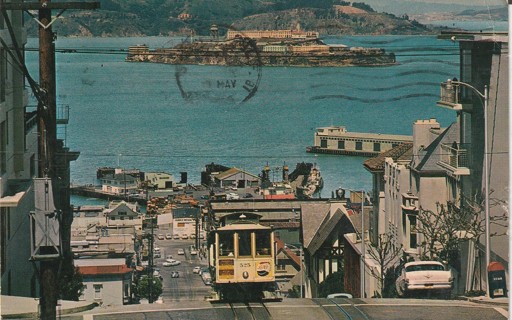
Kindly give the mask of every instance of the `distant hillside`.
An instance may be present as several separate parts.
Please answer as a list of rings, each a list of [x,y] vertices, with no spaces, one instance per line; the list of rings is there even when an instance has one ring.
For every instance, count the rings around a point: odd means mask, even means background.
[[[52,27],[59,36],[146,36],[186,34],[208,35],[211,25],[228,26],[243,29],[251,28],[268,29],[278,28],[287,29],[295,28],[299,24],[304,30],[315,30],[323,34],[397,34],[432,33],[429,28],[413,20],[409,20],[407,16],[397,17],[392,14],[375,12],[371,7],[362,2],[349,2],[337,0],[235,0],[101,0],[101,9],[93,11],[70,10],[64,13]],[[30,36],[36,36],[38,25],[27,16],[26,23]]]
[[[234,28],[239,30],[250,29],[294,29],[298,26],[305,30],[314,30],[324,34],[332,35],[343,34],[370,34],[374,35],[389,34],[418,34],[433,33],[434,31],[423,25],[415,21],[409,20],[407,16],[397,17],[391,14],[377,12],[344,6],[337,6],[336,8],[326,9],[306,8],[286,10],[249,16],[233,23]]]

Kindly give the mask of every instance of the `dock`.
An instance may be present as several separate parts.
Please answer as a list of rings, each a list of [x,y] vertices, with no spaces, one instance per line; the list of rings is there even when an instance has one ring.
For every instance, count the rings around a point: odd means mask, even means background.
[[[368,157],[377,155],[382,152],[389,150],[403,143],[411,143],[413,139],[412,136],[404,135],[398,135],[374,133],[368,133],[348,132],[344,126],[330,126],[317,128],[314,137],[314,145],[306,148],[306,152],[316,153],[364,156]]]

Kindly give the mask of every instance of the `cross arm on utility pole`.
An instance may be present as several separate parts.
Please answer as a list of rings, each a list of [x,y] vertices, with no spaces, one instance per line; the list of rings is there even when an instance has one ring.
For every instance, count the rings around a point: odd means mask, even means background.
[[[28,2],[16,3],[9,2],[5,3],[0,1],[0,10],[31,10],[54,9],[65,9],[63,10],[72,9],[96,9],[100,8],[100,2]]]

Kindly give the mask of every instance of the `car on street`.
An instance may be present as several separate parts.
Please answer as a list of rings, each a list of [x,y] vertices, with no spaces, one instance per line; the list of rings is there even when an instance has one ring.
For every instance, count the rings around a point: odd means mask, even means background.
[[[157,237],[159,240],[163,240],[165,238],[163,234],[158,234]]]
[[[178,234],[175,234],[173,237],[173,239],[177,240],[181,238],[180,237]]]
[[[173,271],[171,274],[171,278],[179,278],[179,272],[177,271]]]
[[[244,196],[244,198],[253,198],[253,195],[250,193],[246,193]]]
[[[184,250],[180,248],[179,250],[178,248],[178,255],[184,255],[185,254]]]
[[[193,273],[198,274],[200,273],[201,269],[201,267],[200,266],[196,266],[195,268],[194,266]]]
[[[163,264],[163,266],[176,266],[180,264],[181,262],[177,260],[171,259],[166,259],[166,260]]]
[[[166,240],[167,239],[172,239],[172,234],[168,233],[165,235]]]
[[[347,293],[333,293],[333,294],[326,295],[328,299],[339,298],[344,298],[351,299],[354,297],[351,294]]]
[[[166,259],[169,259],[167,260],[172,259],[173,259],[173,256],[169,254],[170,255],[166,255]]]
[[[188,235],[186,234],[182,234],[181,237],[181,239],[185,239],[183,240],[188,239]]]
[[[194,248],[190,250],[190,254],[193,255],[197,255],[198,253],[198,251]]]
[[[445,265],[440,262],[434,261],[415,261],[406,263],[395,283],[397,292],[400,297],[404,297],[413,293],[417,293],[434,292],[443,294],[443,296],[449,297],[454,284],[454,279],[452,273]]]

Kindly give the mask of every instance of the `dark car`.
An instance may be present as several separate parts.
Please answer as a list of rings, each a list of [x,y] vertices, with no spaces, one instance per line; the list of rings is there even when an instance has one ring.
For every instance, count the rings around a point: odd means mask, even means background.
[[[251,198],[254,196],[250,193],[246,193],[244,196],[244,198]]]
[[[171,278],[179,278],[179,272],[177,271],[173,271],[171,274]]]

